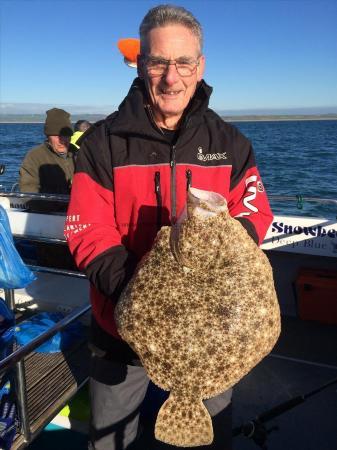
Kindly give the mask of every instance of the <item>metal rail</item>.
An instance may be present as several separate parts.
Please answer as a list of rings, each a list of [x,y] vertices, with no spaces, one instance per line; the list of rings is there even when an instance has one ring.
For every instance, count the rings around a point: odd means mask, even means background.
[[[18,198],[25,199],[29,199],[46,200],[46,201],[50,200],[64,202],[68,202],[69,200],[69,195],[55,194],[33,193],[10,192],[9,192],[0,192],[0,197]]]
[[[48,238],[40,236],[26,235],[22,235],[14,233],[13,234],[13,238],[16,240],[27,240],[33,242],[38,242],[54,244],[62,244],[62,245],[67,243],[66,239],[52,238]]]
[[[87,303],[87,305],[76,308],[63,319],[58,322],[53,326],[39,336],[35,338],[31,341],[18,349],[11,354],[0,361],[0,372],[9,368],[19,361],[24,357],[33,351],[47,340],[58,332],[62,330],[73,321],[83,315],[91,309],[91,305]]]
[[[27,413],[28,409],[28,405],[26,387],[26,380],[24,362],[22,358],[16,363],[15,370],[15,378],[17,401],[17,406],[21,424],[21,431],[27,443],[31,441],[31,433],[28,414]]]
[[[10,192],[0,192],[0,197],[10,197],[26,199],[52,200],[54,201],[67,202],[69,201],[69,195],[54,194],[32,193]],[[304,201],[313,202],[326,203],[337,204],[337,200],[317,197],[311,197],[300,194],[294,195],[278,195],[268,194],[269,199],[279,201],[296,201],[300,198]]]
[[[303,202],[312,202],[328,204],[333,204],[337,205],[337,200],[335,199],[330,199],[315,197],[308,197],[300,195],[292,196],[267,195],[270,200],[281,201],[293,201],[297,202],[300,200]]]
[[[27,267],[34,272],[48,273],[67,276],[81,278],[86,278],[86,275],[83,273],[69,270],[52,268],[40,266],[32,265],[27,264]]]
[[[5,299],[5,301],[10,310],[13,311],[15,307],[14,289],[4,289]]]
[[[42,344],[57,333],[65,328],[72,322],[86,313],[91,309],[91,305],[87,304],[76,308],[66,316],[49,329],[28,343],[16,350],[0,361],[0,374],[14,366],[15,371],[14,373],[17,399],[17,405],[21,426],[21,434],[25,444],[30,443],[34,437],[32,434],[28,414],[28,405],[26,385],[26,377],[24,363],[24,357],[31,353]],[[85,274],[68,270],[29,265],[30,269],[35,272],[48,273],[79,278],[85,278]],[[15,298],[13,289],[5,289],[5,300],[10,309],[14,311],[15,305]]]

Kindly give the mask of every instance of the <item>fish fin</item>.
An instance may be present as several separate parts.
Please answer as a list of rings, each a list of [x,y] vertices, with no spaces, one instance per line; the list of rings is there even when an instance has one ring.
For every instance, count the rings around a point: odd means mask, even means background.
[[[197,398],[192,400],[181,397],[177,397],[172,391],[169,397],[162,406],[158,414],[155,426],[155,437],[159,440],[171,445],[183,447],[191,447],[211,444],[213,440],[213,428],[211,418],[201,399]]]

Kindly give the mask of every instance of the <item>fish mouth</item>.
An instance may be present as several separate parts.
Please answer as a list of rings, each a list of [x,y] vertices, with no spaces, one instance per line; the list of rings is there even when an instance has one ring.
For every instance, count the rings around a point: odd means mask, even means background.
[[[177,263],[181,266],[185,266],[184,261],[179,249],[179,237],[181,224],[187,219],[194,217],[196,217],[201,220],[205,220],[218,215],[223,212],[227,212],[227,201],[220,193],[213,192],[190,187],[188,191],[186,208],[176,223],[171,226],[170,236],[169,241],[172,254]]]
[[[188,191],[187,202],[187,214],[189,218],[196,216],[202,219],[205,219],[209,217],[213,217],[223,212],[227,211],[227,202],[225,198],[220,194],[215,192],[202,190],[195,188],[190,187]]]

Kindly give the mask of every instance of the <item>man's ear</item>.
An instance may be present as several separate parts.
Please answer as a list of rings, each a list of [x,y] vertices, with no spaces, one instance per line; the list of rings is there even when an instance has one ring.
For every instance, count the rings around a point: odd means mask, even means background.
[[[137,57],[137,72],[138,76],[140,79],[144,79],[144,75],[143,62],[140,54],[138,54]]]
[[[199,59],[199,64],[197,68],[197,80],[198,82],[202,80],[204,74],[205,66],[205,56],[203,55],[201,55]]]

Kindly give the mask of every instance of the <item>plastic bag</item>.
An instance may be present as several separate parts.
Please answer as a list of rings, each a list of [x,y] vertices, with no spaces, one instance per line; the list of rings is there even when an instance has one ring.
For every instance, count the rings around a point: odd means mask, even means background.
[[[9,289],[23,288],[36,279],[35,275],[27,267],[22,260],[15,247],[6,211],[0,205],[0,288]]]
[[[0,297],[0,360],[4,358],[10,354],[12,350],[12,346],[14,342],[14,324],[15,320],[13,312],[9,309],[4,300]]]
[[[20,429],[17,412],[16,411],[15,397],[15,393],[11,392],[11,383],[9,379],[5,379],[1,386],[0,393],[0,448],[4,450],[10,450],[16,434],[19,429]]]
[[[14,314],[7,305],[4,299],[0,297],[0,333],[2,333],[4,325],[7,329],[8,326],[12,326],[14,323]]]
[[[17,430],[19,429],[15,403],[11,402],[5,402],[2,406],[0,416],[0,448],[4,450],[11,450],[12,446]]]
[[[15,338],[19,345],[24,345],[26,344],[46,331],[65,316],[61,313],[51,313],[43,312],[45,313],[40,313],[33,316],[29,319],[22,322],[15,327]],[[84,328],[80,321],[74,321],[63,330],[57,333],[51,338],[40,346],[34,351],[38,352],[53,353],[67,350],[76,341],[84,338]]]

